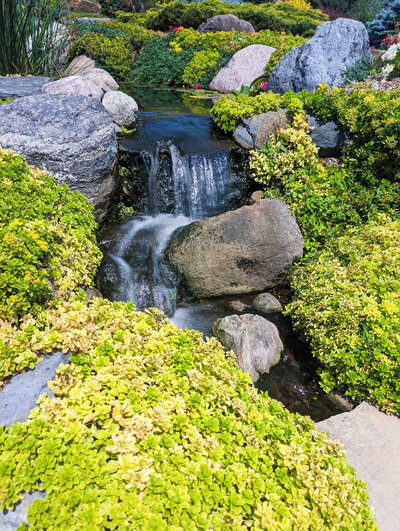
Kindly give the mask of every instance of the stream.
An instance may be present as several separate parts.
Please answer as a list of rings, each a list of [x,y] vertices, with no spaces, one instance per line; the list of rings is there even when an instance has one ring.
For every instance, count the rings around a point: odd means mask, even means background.
[[[241,206],[241,200],[249,191],[249,182],[237,169],[237,148],[233,142],[214,130],[209,112],[211,101],[192,98],[186,93],[145,87],[131,87],[130,92],[140,107],[138,131],[124,138],[120,143],[120,150],[131,158],[134,178],[142,183],[141,197],[143,213],[123,223],[112,223],[102,231],[99,244],[104,256],[97,278],[97,286],[104,296],[112,300],[133,301],[139,310],[154,306],[160,308],[180,327],[197,329],[210,338],[212,323],[218,318],[236,313],[229,304],[234,300],[240,300],[248,305],[248,313],[254,312],[250,303],[256,294],[250,296],[186,302],[178,291],[179,280],[163,256],[172,233],[177,229],[194,221],[217,215]],[[267,317],[278,327],[285,349],[280,363],[271,369],[270,373],[257,382],[257,387],[281,401],[290,411],[310,415],[316,422],[342,412],[317,385],[316,366],[308,347],[294,334],[289,318],[275,314]]]

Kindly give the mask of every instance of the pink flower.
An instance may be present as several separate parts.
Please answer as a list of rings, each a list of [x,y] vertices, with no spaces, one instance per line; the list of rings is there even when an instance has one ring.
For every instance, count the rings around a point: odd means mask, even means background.
[[[267,83],[268,82],[264,81],[259,84],[259,88],[264,91],[268,90],[267,89]]]
[[[173,29],[173,26],[169,26],[169,29]]]
[[[376,47],[375,46],[371,46],[370,49],[372,50],[376,50]]]
[[[199,84],[194,84],[193,87],[193,89],[200,89],[201,87],[201,85]]]

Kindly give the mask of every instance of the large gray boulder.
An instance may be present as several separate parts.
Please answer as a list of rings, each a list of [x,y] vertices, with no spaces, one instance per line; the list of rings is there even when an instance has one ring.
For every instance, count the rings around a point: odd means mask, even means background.
[[[17,98],[40,94],[43,86],[54,79],[50,77],[38,76],[31,76],[13,77],[7,76],[5,77],[0,77],[0,99]]]
[[[88,97],[96,100],[97,101],[101,101],[103,97],[103,90],[96,86],[92,82],[77,75],[73,75],[48,83],[42,87],[42,94],[56,95],[59,94],[81,96]]]
[[[106,70],[99,68],[90,68],[87,70],[78,72],[78,75],[88,80],[100,88],[105,92],[111,91],[118,90],[119,86],[115,80]]]
[[[110,206],[112,195],[117,183],[115,169],[117,157],[117,142],[112,120],[100,102],[84,97],[61,95],[52,96],[43,94],[19,99],[0,106],[0,142],[2,147],[12,149],[24,155],[30,163],[52,174],[58,183],[65,182],[72,190],[81,191],[94,206],[96,217],[100,222],[104,219]]]
[[[303,90],[313,91],[321,84],[339,87],[343,82],[346,68],[353,65],[359,60],[363,58],[371,59],[370,45],[367,30],[361,22],[349,19],[340,18],[334,21],[321,24],[311,39],[298,47],[294,48],[287,54],[283,58],[272,73],[268,83],[268,89],[274,92],[282,94],[288,91],[299,92]]]
[[[247,21],[240,19],[236,16],[232,14],[225,14],[221,15],[217,15],[210,18],[205,22],[200,25],[197,30],[201,33],[206,33],[210,32],[214,33],[220,31],[229,31],[234,30],[238,32],[255,32],[254,27]]]
[[[276,111],[268,111],[268,112],[241,119],[233,135],[236,142],[241,146],[248,150],[255,149],[260,149],[264,148],[266,143],[270,141],[272,136],[275,136],[278,130],[285,127],[291,123],[290,112],[286,109],[279,109]]]
[[[279,284],[282,279],[284,270],[303,254],[303,243],[300,230],[287,205],[277,199],[262,199],[253,205],[244,207],[188,225],[175,234],[167,249],[167,253],[172,263],[181,273],[189,291],[195,297],[215,296],[257,292]]]
[[[284,347],[280,338],[278,330],[275,325],[259,315],[245,314],[240,316],[236,315],[228,316],[217,320],[213,325],[212,329],[213,333],[222,343],[236,354],[236,359],[238,364],[241,369],[249,374],[252,381],[256,382],[262,374],[269,373],[270,369],[279,362],[281,353]]]
[[[134,126],[137,120],[138,112],[138,106],[135,100],[131,96],[119,91],[110,91],[105,94],[102,103],[105,108],[109,113],[115,123],[122,127],[130,129]]]
[[[380,531],[399,531],[400,469],[400,418],[386,414],[364,402],[352,411],[337,415],[316,424],[317,428],[328,432],[331,439],[338,440],[344,446],[349,464],[355,468],[358,477],[367,483],[370,497],[370,502],[375,511],[377,523]]]
[[[234,54],[226,66],[219,71],[210,83],[210,89],[223,93],[228,93],[234,90],[239,90],[243,86],[250,86],[254,80],[263,75],[265,69],[275,48],[269,46],[258,44],[252,44],[240,50]]]

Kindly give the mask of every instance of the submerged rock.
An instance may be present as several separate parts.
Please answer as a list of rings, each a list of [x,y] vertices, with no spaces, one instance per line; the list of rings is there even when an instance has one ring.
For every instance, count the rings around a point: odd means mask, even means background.
[[[102,103],[105,108],[109,113],[114,122],[121,127],[131,128],[136,124],[138,113],[138,106],[135,100],[131,96],[119,91],[110,91],[105,94]]]
[[[102,221],[107,215],[117,182],[115,171],[117,155],[117,144],[113,121],[101,103],[89,98],[65,95],[48,95],[42,94],[14,100],[10,103],[0,106],[0,135],[2,148],[12,149],[25,156],[29,163],[52,174],[58,183],[65,182],[72,190],[81,192],[95,208],[96,219]]]
[[[73,75],[45,84],[42,88],[42,93],[44,94],[53,95],[62,94],[88,97],[100,102],[103,97],[103,91],[97,86],[90,81],[79,76]]]
[[[7,76],[5,77],[0,77],[0,99],[17,98],[40,94],[43,86],[54,79],[50,77],[36,76],[31,76],[13,77]]]
[[[283,308],[279,300],[275,298],[272,294],[268,293],[260,293],[253,301],[253,305],[255,309],[263,313],[273,313],[282,312]]]
[[[282,94],[289,91],[299,92],[303,90],[314,91],[322,84],[339,87],[343,83],[345,70],[363,58],[371,59],[370,45],[367,30],[361,22],[349,19],[341,18],[331,22],[326,22],[317,27],[315,34],[309,41],[293,49],[287,54],[283,58],[273,71],[268,83],[268,90]]]
[[[257,149],[259,150],[264,148],[267,142],[271,141],[271,137],[276,135],[278,130],[284,128],[291,123],[290,114],[287,109],[280,109],[276,111],[270,111],[252,116],[248,118],[242,118],[233,135],[236,142],[247,150]]]
[[[210,83],[210,89],[224,93],[232,92],[232,90],[239,90],[243,86],[250,86],[253,81],[264,74],[265,69],[275,48],[268,46],[259,44],[256,44],[245,47],[234,54],[226,66],[219,71]]]
[[[196,29],[201,33],[206,33],[211,32],[213,33],[221,31],[229,31],[234,30],[238,32],[255,32],[254,27],[247,21],[240,19],[236,16],[232,14],[225,14],[221,15],[217,15],[210,18],[205,22],[204,22]]]
[[[167,250],[170,260],[182,275],[189,291],[194,297],[204,297],[256,292],[275,286],[282,280],[284,270],[303,254],[303,242],[300,230],[287,205],[277,199],[263,199],[251,206],[245,206],[236,210],[190,224],[175,234]]]
[[[271,367],[275,365],[279,362],[281,353],[284,347],[279,335],[278,330],[274,324],[260,316],[251,314],[245,314],[240,316],[236,315],[228,316],[217,320],[213,325],[212,329],[213,333],[221,342],[225,346],[234,351],[239,367],[250,375],[252,381],[256,382],[259,378],[261,374],[269,373]]]

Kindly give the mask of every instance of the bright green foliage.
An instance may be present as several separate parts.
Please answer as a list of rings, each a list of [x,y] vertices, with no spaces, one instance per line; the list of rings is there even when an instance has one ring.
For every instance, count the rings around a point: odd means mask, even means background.
[[[29,167],[24,158],[10,151],[0,150],[0,319],[7,318],[38,310],[40,304],[44,302],[51,292],[49,280],[55,283],[60,294],[76,289],[80,285],[90,285],[100,260],[100,254],[96,245],[95,234],[96,225],[92,212],[92,208],[81,194],[71,192],[66,185],[56,186],[53,178],[44,172]]]
[[[182,81],[187,84],[192,85],[196,83],[201,82],[202,78],[207,74],[208,70],[213,69],[218,63],[220,55],[220,51],[207,50],[203,50],[195,53],[193,57],[188,64],[185,69],[182,77]]]
[[[305,241],[306,256],[307,260],[331,239],[340,235],[348,225],[358,225],[370,217],[376,212],[390,211],[400,188],[383,179],[363,185],[347,167],[329,166],[320,161],[317,155],[317,149],[312,142],[309,133],[309,127],[302,114],[294,117],[293,126],[279,131],[276,139],[272,139],[263,150],[251,152],[250,164],[251,174],[256,181],[263,184],[268,197],[281,197],[289,205],[299,224]]]
[[[138,24],[130,22],[128,23],[117,20],[112,20],[103,22],[98,25],[101,31],[108,28],[120,31],[127,36],[133,50],[139,50],[153,40],[158,39],[164,35],[161,32],[153,31],[146,28]]]
[[[256,5],[249,3],[242,5],[234,5],[215,0],[207,0],[203,2],[187,3],[177,1],[167,5],[160,9],[149,10],[146,15],[145,24],[147,28],[168,31],[170,26],[180,26],[196,28],[210,17],[220,14],[233,14],[251,23],[256,31],[268,29],[279,32],[283,32],[311,37],[314,33],[317,26],[329,18],[319,10],[301,9],[285,4],[265,3],[261,5]]]
[[[327,391],[335,387],[343,388],[352,398],[369,400],[384,409],[400,415],[400,221],[383,217],[364,226],[348,231],[343,237],[331,241],[329,248],[296,275],[294,285],[296,296],[290,308],[296,327],[301,328],[311,342],[314,354],[321,360],[323,367],[321,373],[322,385]]]
[[[70,58],[84,54],[99,62],[110,70],[115,74],[123,78],[129,74],[132,61],[132,51],[128,40],[120,36],[110,38],[98,33],[93,32],[85,35],[77,39],[73,44],[69,52]]]
[[[302,103],[298,96],[291,92],[287,92],[283,96],[270,92],[266,92],[253,97],[246,95],[238,95],[231,98],[224,96],[217,100],[213,107],[212,112],[215,124],[225,132],[233,132],[236,128],[240,118],[245,118],[270,111],[275,111],[281,108],[287,108],[294,114],[303,112]]]
[[[14,99],[10,97],[5,99],[4,100],[0,99],[0,105],[11,102]]]
[[[40,348],[40,342],[48,333],[57,334],[64,349],[72,351],[72,363],[61,368],[52,385],[56,398],[44,398],[28,422],[0,429],[0,508],[10,508],[27,492],[37,489],[48,492],[45,500],[36,500],[29,509],[28,520],[32,529],[108,529],[131,530],[171,529],[177,531],[267,529],[329,529],[376,530],[363,483],[356,478],[339,445],[317,430],[309,418],[291,414],[279,403],[256,391],[247,375],[239,370],[233,360],[214,339],[204,341],[200,332],[180,330],[156,310],[140,313],[134,312],[132,303],[114,303],[99,299],[91,303],[75,301],[55,308],[30,325],[33,336],[31,348]]]

